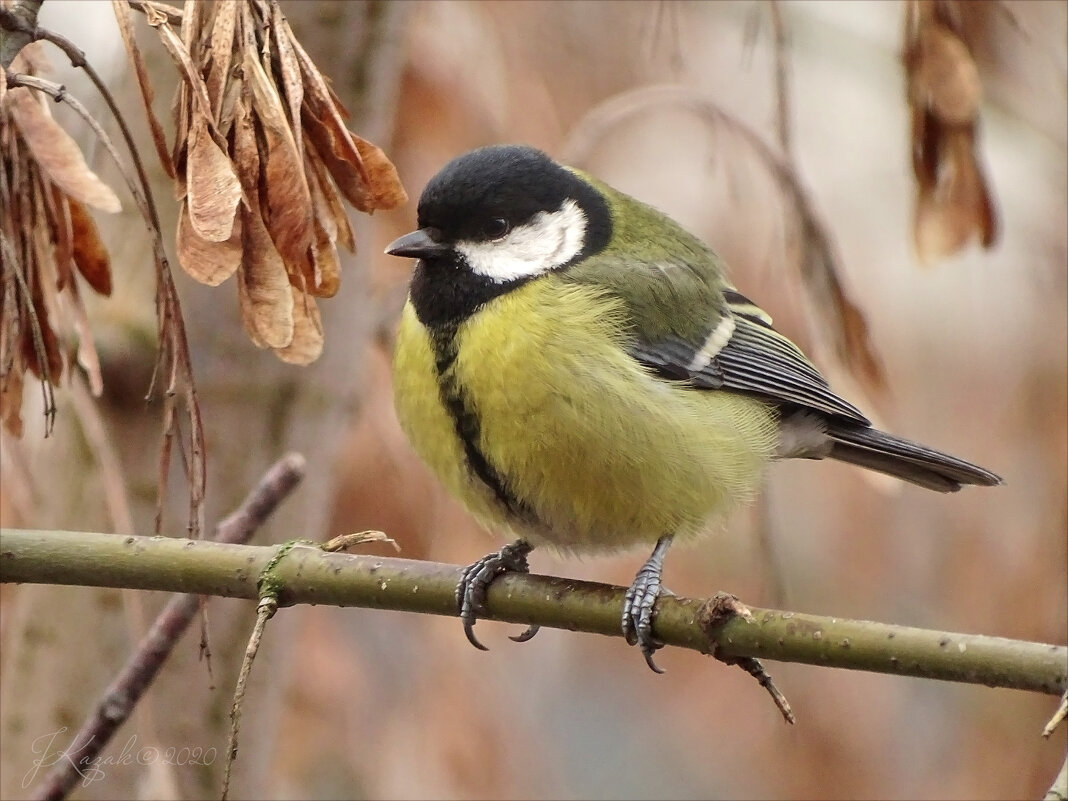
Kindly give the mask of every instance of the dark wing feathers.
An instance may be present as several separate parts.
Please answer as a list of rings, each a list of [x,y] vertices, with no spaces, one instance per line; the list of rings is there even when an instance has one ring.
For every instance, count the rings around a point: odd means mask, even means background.
[[[639,341],[630,349],[634,358],[669,380],[687,380],[699,388],[730,390],[755,394],[777,403],[791,404],[850,419],[865,424],[869,422],[858,409],[831,391],[827,382],[796,346],[773,329],[766,317],[750,312],[751,304],[741,314],[730,309],[726,312],[734,315],[735,325],[733,333],[722,348],[709,359],[697,360],[705,341],[687,341],[673,334],[655,343]],[[709,327],[710,332],[720,322],[716,320]],[[748,304],[738,293],[730,293]]]
[[[639,362],[655,371],[658,375],[669,380],[690,381],[696,386],[708,389],[719,389],[723,387],[723,377],[715,363],[710,363],[707,368],[696,374],[688,369],[698,349],[684,340],[673,335],[654,344],[641,341],[635,343],[630,350],[631,356]]]
[[[856,408],[832,392],[824,378],[795,345],[772,328],[772,320],[762,309],[732,287],[723,285],[702,258],[717,259],[694,240],[694,260],[682,260],[664,252],[660,257],[637,260],[619,253],[609,253],[581,262],[565,273],[564,279],[610,288],[625,305],[633,321],[636,338],[629,351],[636,360],[669,381],[689,381],[695,387],[755,394],[773,403],[794,405],[866,424],[870,421]]]
[[[761,394],[774,401],[785,402],[852,419],[867,424],[868,420],[857,408],[840,397],[831,390],[826,380],[795,345],[772,328],[751,321],[747,316],[737,315],[734,334],[723,349],[712,360],[723,377],[723,388]]]

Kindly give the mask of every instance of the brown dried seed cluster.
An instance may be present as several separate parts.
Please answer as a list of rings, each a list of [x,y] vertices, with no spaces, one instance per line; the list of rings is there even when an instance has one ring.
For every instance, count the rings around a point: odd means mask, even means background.
[[[983,247],[989,248],[997,241],[998,225],[994,203],[977,154],[978,113],[983,91],[976,65],[963,33],[960,15],[970,10],[950,0],[910,0],[906,7],[904,58],[907,81],[907,98],[911,109],[912,161],[917,186],[913,234],[918,256],[928,264],[957,252],[977,234]]]
[[[99,364],[79,286],[82,280],[102,296],[111,294],[112,280],[109,258],[88,208],[114,213],[121,209],[117,195],[88,168],[77,145],[52,117],[47,98],[26,88],[6,89],[5,73],[0,71],[0,222],[0,423],[16,437],[22,434],[21,404],[26,369],[43,382],[47,393],[62,375],[71,356],[66,343],[77,341],[77,359],[86,371],[92,391],[98,395],[102,385]],[[35,76],[47,71],[47,64],[36,43],[26,46],[12,62],[10,72]]]
[[[181,82],[174,106],[177,129],[173,150],[151,108],[154,93],[135,39],[130,2],[113,0],[113,8],[141,90],[156,151],[181,201],[176,243],[180,264],[195,279],[214,286],[236,273],[242,321],[253,342],[291,363],[308,364],[320,356],[324,339],[315,298],[335,295],[341,279],[337,244],[353,252],[356,242],[341,200],[364,212],[394,208],[408,199],[392,164],[379,148],[347,130],[347,112],[291,31],[275,0],[239,0],[217,3],[187,1],[183,10],[149,0],[136,3],[180,70]],[[16,435],[22,433],[21,404],[26,369],[42,380],[47,417],[52,418],[51,388],[67,368],[75,350],[95,394],[101,391],[100,368],[78,286],[83,279],[95,291],[108,296],[112,281],[109,259],[88,209],[118,212],[119,199],[87,166],[74,142],[51,117],[47,100],[25,88],[6,89],[6,73],[0,69],[0,335],[0,424]],[[25,47],[8,68],[14,74],[39,75],[45,63],[36,44]]]
[[[181,206],[176,248],[181,266],[196,280],[215,286],[236,273],[242,320],[252,341],[291,363],[308,364],[320,356],[323,338],[315,297],[331,297],[340,286],[338,243],[353,252],[356,244],[341,198],[363,212],[394,208],[408,200],[394,167],[379,148],[346,129],[347,112],[295,37],[276,3],[263,0],[186,4],[179,34],[171,26],[169,13],[148,6],[146,15],[183,77],[174,107],[177,128],[176,145],[168,156],[159,136],[156,145],[175,180]],[[133,35],[126,35],[127,45],[134,54]]]

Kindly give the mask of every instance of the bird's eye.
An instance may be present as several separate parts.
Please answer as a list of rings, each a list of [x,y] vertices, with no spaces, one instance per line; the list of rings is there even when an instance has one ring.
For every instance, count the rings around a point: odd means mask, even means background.
[[[510,230],[510,226],[507,220],[500,218],[496,218],[489,221],[484,227],[483,232],[488,239],[495,240],[503,239],[507,235]]]

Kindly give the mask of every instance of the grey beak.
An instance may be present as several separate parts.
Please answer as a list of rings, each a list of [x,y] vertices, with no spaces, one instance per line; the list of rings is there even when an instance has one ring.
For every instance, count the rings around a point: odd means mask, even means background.
[[[385,250],[386,254],[396,256],[422,259],[441,256],[451,251],[450,245],[437,241],[441,234],[434,228],[424,228],[405,235],[392,242]]]

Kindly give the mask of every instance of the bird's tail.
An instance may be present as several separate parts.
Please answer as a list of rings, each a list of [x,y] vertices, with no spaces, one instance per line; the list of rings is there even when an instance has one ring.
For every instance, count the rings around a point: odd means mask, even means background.
[[[833,444],[829,457],[887,474],[939,492],[955,492],[965,485],[991,486],[1005,484],[1001,477],[983,468],[952,456],[866,426],[840,422],[831,422],[826,432]]]

